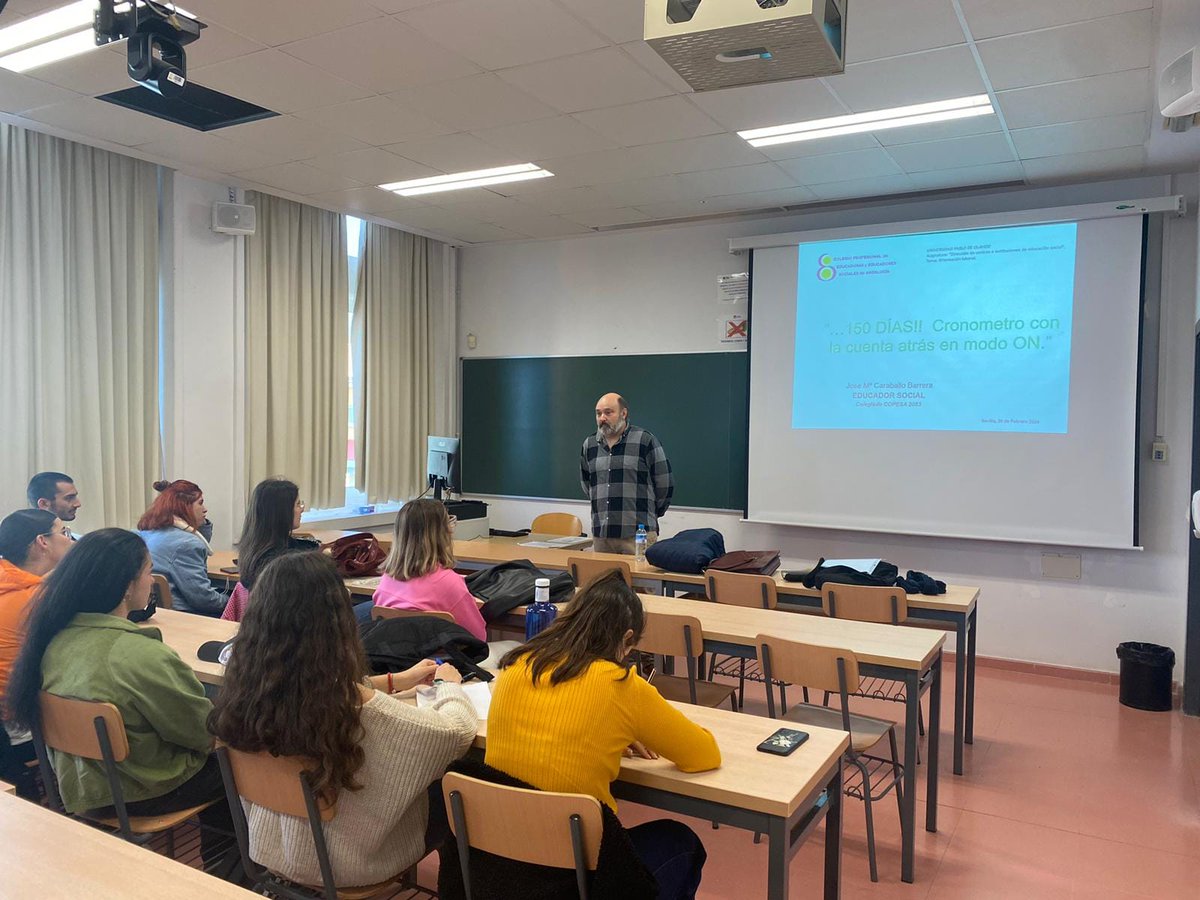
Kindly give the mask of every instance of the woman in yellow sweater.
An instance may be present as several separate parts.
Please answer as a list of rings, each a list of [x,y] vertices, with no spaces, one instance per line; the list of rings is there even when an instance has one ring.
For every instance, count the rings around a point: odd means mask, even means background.
[[[686,773],[719,767],[721,754],[712,733],[690,721],[624,662],[644,631],[644,611],[638,597],[615,570],[589,583],[551,626],[503,658],[490,705],[486,763],[543,790],[591,794],[616,811],[611,789],[623,755],[664,756]],[[666,819],[638,825],[628,831],[636,851],[658,881],[661,900],[695,897],[706,855],[698,836],[682,822]]]

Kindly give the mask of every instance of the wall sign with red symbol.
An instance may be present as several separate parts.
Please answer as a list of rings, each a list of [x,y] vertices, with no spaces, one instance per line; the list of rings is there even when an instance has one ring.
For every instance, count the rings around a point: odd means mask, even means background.
[[[719,342],[726,344],[746,343],[748,339],[748,331],[749,323],[745,316],[739,315],[731,315],[718,318],[719,332]]]

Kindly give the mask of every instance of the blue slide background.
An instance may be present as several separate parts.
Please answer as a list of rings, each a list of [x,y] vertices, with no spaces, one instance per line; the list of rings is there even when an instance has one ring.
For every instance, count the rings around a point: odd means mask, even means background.
[[[794,429],[890,429],[1067,433],[1077,224],[1067,223],[815,242],[800,244],[792,420]],[[967,323],[988,326],[967,331]]]

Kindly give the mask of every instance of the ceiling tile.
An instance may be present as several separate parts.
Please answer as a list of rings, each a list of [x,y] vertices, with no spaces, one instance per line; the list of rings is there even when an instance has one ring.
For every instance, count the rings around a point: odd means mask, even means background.
[[[698,171],[764,162],[765,158],[757,150],[733,134],[718,134],[677,141],[648,145],[630,149],[633,154],[648,161],[661,161],[667,173],[680,173]]]
[[[11,72],[7,70],[0,70],[0,111],[11,113],[18,113],[26,110],[76,99],[78,95],[70,91],[38,80],[25,75]]]
[[[1150,94],[1149,69],[1133,69],[1062,82],[999,92],[997,98],[1009,128],[1023,128],[1114,115],[1147,109]]]
[[[694,218],[708,215],[721,214],[722,210],[715,210],[702,199],[693,199],[689,200],[647,203],[636,208],[651,221]]]
[[[302,162],[292,162],[279,165],[236,173],[239,178],[298,195],[305,195],[346,189],[359,186],[354,180],[319,170]]]
[[[1122,148],[1025,160],[1023,164],[1027,179],[1032,183],[1052,181],[1082,180],[1089,177],[1136,173],[1145,166],[1145,150],[1141,147]]]
[[[325,156],[319,156],[306,160],[307,164],[330,173],[350,178],[357,182],[370,185],[378,185],[438,175],[440,171],[398,156],[380,148],[370,148]]]
[[[153,141],[137,146],[139,151],[162,159],[166,165],[176,168],[196,167],[219,173],[225,173],[255,168],[262,168],[279,162],[278,158],[267,155],[244,145],[236,144],[214,134],[199,133],[190,130],[173,138]]]
[[[691,96],[690,100],[714,119],[732,130],[741,130],[785,124],[847,114],[845,109],[827,89],[822,80],[800,80],[698,93]]]
[[[383,17],[381,11],[362,0],[337,0],[333,2],[311,2],[301,5],[292,0],[190,0],[186,7],[207,23],[218,23],[240,34],[269,46],[274,46],[298,40],[371,19]]]
[[[984,93],[984,85],[971,53],[964,47],[950,47],[913,55],[847,66],[843,75],[828,79],[829,88],[856,113],[947,99]]]
[[[646,213],[633,208],[619,208],[613,209],[583,211],[563,215],[568,219],[588,228],[604,228],[650,221],[652,217]]]
[[[561,156],[567,156],[615,146],[614,142],[600,135],[572,117],[559,115],[551,118],[519,123],[476,131],[477,136],[487,143],[505,150],[527,161],[538,161]]]
[[[964,43],[965,39],[950,0],[854,0],[846,33],[846,60],[849,64]]]
[[[704,195],[703,189],[688,183],[681,175],[665,175],[653,177],[600,185],[595,189],[608,198],[610,207],[631,206],[639,207],[649,203],[662,203],[701,199]]]
[[[363,143],[335,130],[290,116],[281,116],[230,127],[222,130],[221,137],[234,143],[248,146],[281,162],[290,161],[366,148]]]
[[[620,50],[644,70],[674,93],[692,93],[692,88],[678,73],[674,71],[651,46],[640,39],[619,45]]]
[[[91,97],[134,86],[128,75],[123,43],[119,52],[114,48],[100,48],[29,71],[25,75]]]
[[[558,2],[614,43],[620,43],[643,40],[644,0],[604,0],[600,3],[593,0],[558,0]]]
[[[310,195],[313,201],[337,210],[364,215],[386,215],[398,211],[426,205],[417,198],[404,198],[376,187],[360,187],[336,191],[324,192]]]
[[[459,133],[388,145],[385,149],[398,155],[430,167],[442,173],[452,173],[505,166],[527,162],[506,151],[488,144],[471,134]]]
[[[183,127],[88,97],[78,97],[64,102],[34,109],[23,114],[27,118],[60,128],[86,139],[96,139],[130,147],[156,140],[173,139],[190,131]]]
[[[406,11],[434,3],[439,2],[439,0],[366,0],[372,6],[386,13],[397,13]]]
[[[793,206],[809,203],[816,199],[813,189],[801,186],[795,186],[784,189],[722,196],[709,198],[709,202],[722,205],[730,209],[764,209]]]
[[[520,197],[520,202],[527,206],[549,213],[558,215],[612,208],[619,205],[598,188],[587,186],[556,190],[549,190]]]
[[[455,238],[466,243],[488,243],[509,240],[523,240],[530,236],[486,223],[481,223],[476,225],[465,225],[458,228],[453,233]]]
[[[277,50],[270,49],[201,68],[189,73],[198,82],[206,86],[261,105],[278,112],[288,112],[330,105],[368,96],[369,91]]]
[[[599,50],[564,58],[517,67],[500,73],[505,80],[563,112],[572,112],[636,102],[670,94],[669,89],[639,67],[630,64],[630,58],[615,47]]]
[[[1149,138],[1146,112],[1139,112],[1117,116],[1011,131],[1013,140],[1021,157],[1026,159],[1122,148],[1142,145]]]
[[[756,148],[763,155],[773,160],[779,160],[847,152],[855,150],[876,149],[881,145],[874,135],[869,133],[861,133],[813,140],[796,142]]]
[[[973,166],[1014,161],[1014,155],[1006,137],[999,132],[925,143],[913,143],[889,147],[888,152],[904,171],[909,173],[933,171],[964,166]]]
[[[1054,0],[1050,2],[1043,0],[959,0],[968,26],[976,40],[998,36],[1030,31],[1103,17],[1134,10],[1151,8],[1154,0]]]
[[[327,129],[342,133],[370,145],[376,146],[450,133],[456,129],[429,118],[423,114],[404,107],[385,97],[376,96],[368,98],[300,112],[297,117]]]
[[[678,140],[721,132],[725,129],[695,107],[686,98],[678,95],[621,106],[578,113],[575,118],[620,145],[629,147],[658,142]]]
[[[881,176],[900,174],[901,170],[894,160],[881,148],[782,161],[776,164],[799,182],[809,186],[830,182],[873,178]]]
[[[556,115],[555,109],[537,100],[493,74],[486,73],[403,90],[391,95],[394,100],[405,107],[417,110],[451,126],[457,131],[475,131],[548,117]]]
[[[994,133],[1002,130],[998,115],[990,115],[883,130],[873,133],[881,145],[890,146],[912,143],[937,141],[973,135]]]
[[[444,0],[439,3],[418,8],[398,17],[429,38],[448,46],[488,70],[507,68],[604,47],[608,42],[549,0],[522,0],[518,3],[499,3],[494,0]]]
[[[203,30],[200,38],[186,47],[186,60],[189,71],[265,49],[265,45],[214,23],[206,23],[207,27]]]
[[[679,176],[687,187],[700,196],[706,197],[776,190],[795,187],[795,180],[785,173],[776,165],[771,163],[760,164],[689,173]]]
[[[908,175],[893,175],[887,176],[871,177],[813,185],[812,190],[819,199],[826,200],[881,197],[912,192],[917,189]]]
[[[909,177],[913,185],[919,190],[929,190],[1003,183],[1023,180],[1023,170],[1018,162],[1003,162],[988,165],[972,166],[936,171],[913,173]]]
[[[488,223],[535,238],[544,238],[586,233],[591,229],[587,227],[563,217],[548,214],[535,210],[522,210],[518,209],[511,212],[486,218]]]
[[[432,83],[478,73],[478,67],[452,50],[433,42],[430,38],[392,18],[386,17],[286,45],[280,49],[286,53],[372,91],[383,93],[421,84]]]
[[[1153,35],[1153,17],[1150,9],[1045,30],[982,41],[977,44],[982,61],[994,88],[999,91],[1013,88],[1071,80],[1104,73],[1148,67],[1152,61]]]
[[[424,231],[442,232],[448,234],[458,228],[481,224],[478,219],[463,212],[457,212],[441,207],[431,205],[396,213],[396,219],[408,227]],[[482,189],[475,189],[480,194],[487,192]]]

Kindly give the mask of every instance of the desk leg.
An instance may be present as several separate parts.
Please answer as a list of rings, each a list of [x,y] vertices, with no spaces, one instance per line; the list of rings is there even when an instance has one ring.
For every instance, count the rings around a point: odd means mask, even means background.
[[[939,753],[943,655],[940,650],[931,668],[931,674],[929,694],[929,718],[926,767],[927,785],[927,808],[926,831],[937,832]]]
[[[966,708],[964,741],[973,745],[975,695],[976,652],[977,626],[977,606],[972,609],[968,619],[967,681],[966,694]]]
[[[918,713],[920,701],[919,672],[911,671],[905,674],[906,699],[905,708],[906,712],[905,725],[903,786],[904,794],[901,813],[902,847],[902,881],[911,884],[914,880],[915,830],[916,763],[918,734]],[[930,741],[932,745],[932,712],[931,708]]]
[[[768,900],[787,900],[789,892],[789,839],[786,819],[774,815],[768,823],[768,879],[767,894]]]
[[[842,840],[844,799],[843,794],[843,760],[839,759],[834,775],[829,784],[827,794],[827,809],[825,823],[825,858],[824,881],[824,900],[840,900],[841,845]]]
[[[955,775],[962,775],[964,770],[963,756],[964,750],[966,697],[967,691],[966,685],[968,668],[968,636],[969,626],[968,617],[964,616],[962,620],[956,624],[955,686],[954,709],[954,753],[953,770]]]

